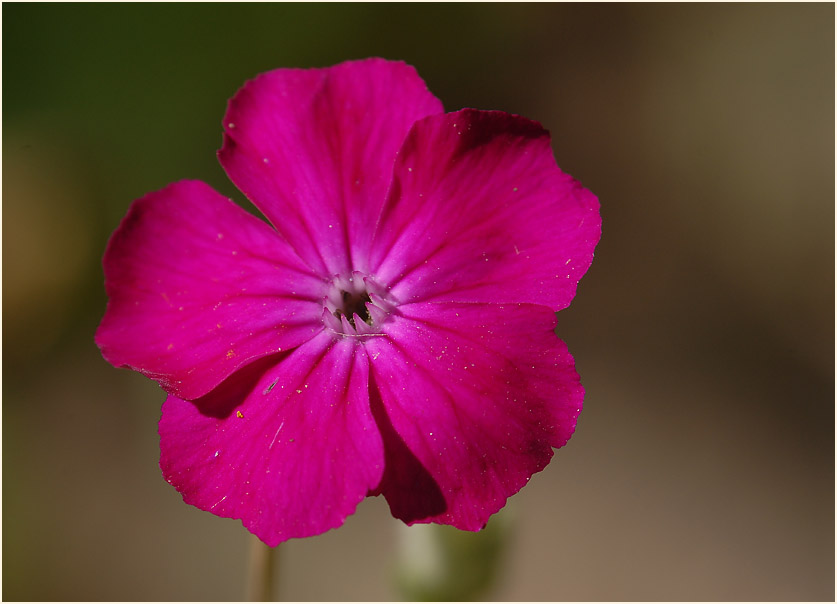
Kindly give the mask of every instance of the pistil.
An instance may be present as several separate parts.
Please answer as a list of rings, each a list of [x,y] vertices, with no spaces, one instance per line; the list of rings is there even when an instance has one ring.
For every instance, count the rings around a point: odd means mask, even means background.
[[[323,301],[323,321],[326,326],[338,334],[357,337],[380,334],[381,326],[395,306],[394,302],[390,300],[388,293],[385,288],[366,275],[355,271],[348,277],[341,275],[335,277]]]

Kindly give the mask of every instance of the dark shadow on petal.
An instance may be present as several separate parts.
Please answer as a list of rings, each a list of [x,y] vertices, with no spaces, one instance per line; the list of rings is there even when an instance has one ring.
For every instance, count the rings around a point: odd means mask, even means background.
[[[457,145],[452,157],[456,158],[471,152],[476,148],[492,143],[499,137],[503,137],[501,141],[496,142],[505,146],[511,138],[533,139],[550,135],[540,123],[515,115],[499,111],[487,111],[472,109],[464,109],[450,115],[450,120],[460,123],[460,130],[458,130]]]
[[[373,416],[382,437],[384,446],[385,464],[384,474],[377,488],[371,495],[383,494],[389,504],[393,516],[407,523],[438,515],[446,511],[447,505],[444,496],[436,482],[395,430],[388,416],[376,384],[371,370],[369,376],[369,386],[370,405]]]
[[[259,359],[236,371],[215,388],[204,396],[192,401],[202,414],[221,419],[228,417],[244,400],[253,390],[266,372],[276,366],[289,352],[283,351]]]

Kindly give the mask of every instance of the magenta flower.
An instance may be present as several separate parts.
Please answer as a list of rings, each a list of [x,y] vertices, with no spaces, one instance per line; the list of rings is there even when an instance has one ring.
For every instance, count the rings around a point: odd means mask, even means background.
[[[279,69],[250,80],[228,104],[219,159],[227,174],[271,223],[257,219],[200,181],[180,181],[136,201],[110,240],[103,262],[109,303],[95,340],[113,366],[132,368],[157,381],[168,394],[159,425],[162,473],[188,503],[223,517],[237,518],[268,545],[324,532],[342,524],[365,496],[384,494],[395,517],[407,522],[437,522],[477,531],[566,443],[574,431],[584,394],[567,347],[555,335],[555,311],[567,307],[591,262],[601,231],[598,199],[555,165],[548,133],[538,123],[502,112],[466,109],[447,114],[411,66],[371,58],[322,69]]]

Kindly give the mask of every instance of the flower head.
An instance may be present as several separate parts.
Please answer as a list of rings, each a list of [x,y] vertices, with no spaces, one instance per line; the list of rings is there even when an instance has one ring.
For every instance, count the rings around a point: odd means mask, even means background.
[[[261,221],[199,181],[181,181],[135,201],[109,242],[103,262],[109,303],[95,340],[112,365],[132,368],[157,381],[168,394],[159,425],[162,473],[188,503],[223,517],[237,518],[267,544],[318,534],[342,524],[366,495],[384,494],[395,516],[407,522],[437,522],[477,531],[571,438],[584,395],[570,353],[554,333],[556,312],[570,304],[602,232],[597,199],[556,166],[547,132],[536,122],[498,111],[463,110],[447,114],[410,65],[371,58],[322,69],[278,69],[247,82],[228,104],[219,159],[230,178],[270,222]]]

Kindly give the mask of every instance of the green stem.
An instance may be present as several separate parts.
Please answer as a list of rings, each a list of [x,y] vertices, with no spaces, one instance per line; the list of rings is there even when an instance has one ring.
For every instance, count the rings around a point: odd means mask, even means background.
[[[278,548],[272,548],[266,545],[259,539],[253,535],[251,535],[246,593],[247,600],[253,602],[262,602],[273,601],[274,577]]]

